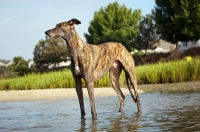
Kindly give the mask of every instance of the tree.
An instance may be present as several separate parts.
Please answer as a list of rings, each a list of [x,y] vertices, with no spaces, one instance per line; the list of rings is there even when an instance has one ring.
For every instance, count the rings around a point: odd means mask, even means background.
[[[176,34],[180,32],[180,30],[177,30],[174,24],[171,19],[171,15],[172,17],[174,13],[174,7],[172,7],[170,0],[156,0],[156,5],[154,10],[153,11],[154,15],[155,13],[156,23],[158,27],[158,33],[161,34],[161,38],[164,40],[166,40],[173,43],[177,43],[178,41]]]
[[[4,76],[4,74],[6,71],[6,67],[5,66],[1,66],[0,64],[0,78]]]
[[[157,24],[159,30],[158,30],[161,35],[161,38],[168,41],[172,43],[176,43],[176,45],[178,41],[186,41],[195,40],[200,38],[200,29],[199,25],[200,15],[200,1],[198,0],[189,0],[191,1],[185,0],[156,0],[156,5],[154,11],[153,9],[153,13],[155,13],[156,20],[156,24]]]
[[[200,0],[190,0],[192,1],[184,0],[180,0],[174,1],[171,0],[172,5],[174,6],[175,12],[174,11],[174,16],[171,17],[172,21],[175,25],[175,26],[181,30],[181,34],[182,34],[188,37],[186,37],[186,41],[191,40],[196,40],[200,39],[200,4]],[[184,37],[183,39],[185,39]]]
[[[56,64],[63,61],[67,61],[67,58],[69,55],[65,42],[60,38],[49,38],[47,35],[45,40],[40,40],[36,45],[33,53],[34,55],[34,59],[33,59],[36,64],[36,68],[39,68],[45,65],[47,66],[51,63],[55,65]]]
[[[156,25],[152,15],[151,14],[147,14],[149,15],[144,16],[140,22],[140,32],[136,38],[134,40],[133,38],[134,47],[137,49],[142,50],[140,49],[145,49],[147,52],[147,49],[155,49],[156,47],[155,43],[159,40],[159,36],[156,32]]]
[[[134,36],[135,37],[139,32],[139,22],[141,18],[141,10],[136,10],[132,11],[132,9],[127,9],[124,4],[121,6],[117,3],[119,2],[115,2],[110,4],[106,7],[105,8],[101,7],[100,10],[95,12],[94,14],[94,18],[91,20],[90,25],[88,29],[89,34],[85,33],[84,35],[86,39],[87,42],[93,44],[98,44],[110,41],[120,42],[121,43],[130,51],[131,47],[131,43],[130,42]]]
[[[13,62],[11,66],[12,71],[17,72],[18,75],[21,76],[29,72],[27,63],[26,62],[23,58],[24,57],[18,56],[13,58]]]

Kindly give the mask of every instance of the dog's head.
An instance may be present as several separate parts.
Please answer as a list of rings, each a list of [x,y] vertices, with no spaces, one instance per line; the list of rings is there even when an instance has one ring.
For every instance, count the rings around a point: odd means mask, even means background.
[[[45,32],[45,34],[51,37],[55,37],[58,36],[63,37],[67,37],[69,34],[70,36],[70,32],[73,28],[74,30],[74,24],[78,24],[82,23],[78,20],[76,19],[72,19],[66,22],[63,22],[56,25],[56,27],[52,29]]]

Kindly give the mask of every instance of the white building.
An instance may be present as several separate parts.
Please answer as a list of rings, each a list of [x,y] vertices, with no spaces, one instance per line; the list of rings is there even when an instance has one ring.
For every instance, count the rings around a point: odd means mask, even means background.
[[[0,62],[0,66],[2,66],[6,67],[6,65],[4,63]]]
[[[63,61],[55,65],[56,64],[51,64],[47,67],[50,69],[56,67],[61,67],[70,66],[71,65],[71,61],[69,59],[67,62]]]
[[[154,51],[157,53],[162,53],[160,52],[165,53],[170,52],[176,48],[176,45],[163,40],[161,40],[157,43],[157,47]]]
[[[33,60],[32,60],[28,62],[28,68],[30,68],[35,64]]]
[[[6,67],[8,67],[8,66],[12,65],[13,61],[10,61],[7,65],[6,63]]]
[[[172,51],[175,50],[176,46],[176,45],[163,40],[161,40],[157,43],[156,44],[156,49],[152,50],[148,49],[147,52],[148,53],[167,53]],[[136,50],[132,52],[130,53],[132,54],[136,52],[139,52]],[[147,51],[145,50],[141,50],[141,52],[145,53]]]
[[[186,42],[178,42],[179,50],[182,51],[186,50],[190,48],[196,47],[200,47],[200,40],[196,41],[192,41]]]

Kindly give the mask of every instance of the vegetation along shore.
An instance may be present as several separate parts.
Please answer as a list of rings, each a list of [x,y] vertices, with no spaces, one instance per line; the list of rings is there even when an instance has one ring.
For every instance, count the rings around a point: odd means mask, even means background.
[[[191,81],[196,81],[200,80],[200,59],[194,59],[191,61],[182,60],[162,63],[152,64],[141,66],[137,66],[136,68],[136,72],[138,83],[139,84],[154,84],[173,83],[177,83]],[[36,73],[26,75],[22,77],[6,79],[1,80],[0,83],[0,90],[24,90],[39,89],[60,88],[71,88],[75,87],[74,85],[74,81],[70,70],[63,70],[65,71],[52,72],[40,74]],[[109,79],[109,75],[107,74],[102,78],[98,81],[95,82],[95,87],[110,87],[111,83]],[[122,86],[127,84],[126,83],[124,75],[124,74],[123,72],[120,79],[120,83]],[[85,88],[85,84],[84,82],[84,86]]]

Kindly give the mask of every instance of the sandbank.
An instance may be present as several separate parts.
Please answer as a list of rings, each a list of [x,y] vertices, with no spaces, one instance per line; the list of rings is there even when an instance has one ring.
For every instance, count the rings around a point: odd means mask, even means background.
[[[8,90],[0,91],[0,102],[13,102],[26,101],[45,100],[61,99],[70,98],[77,98],[77,96],[75,88],[59,88],[55,89],[47,89],[29,90]],[[117,94],[113,88],[109,87],[105,88],[94,88],[94,95],[95,97],[104,96],[117,96]],[[121,88],[122,91],[124,95],[130,95],[130,93],[128,89],[126,88]],[[83,91],[84,97],[88,97],[88,93],[86,88],[83,88]],[[145,92],[141,90],[138,90],[139,95],[140,94]]]

